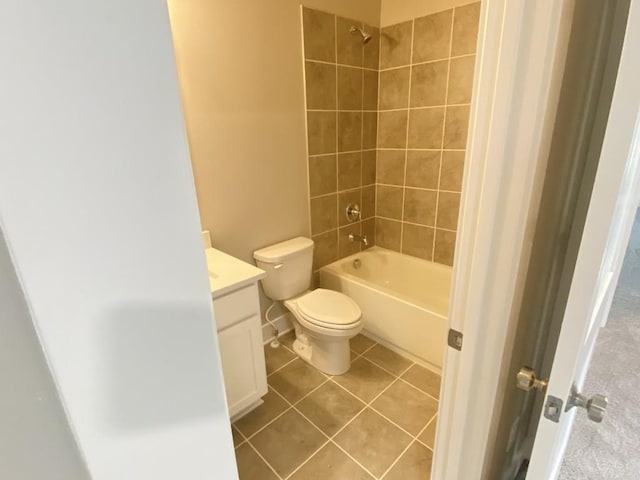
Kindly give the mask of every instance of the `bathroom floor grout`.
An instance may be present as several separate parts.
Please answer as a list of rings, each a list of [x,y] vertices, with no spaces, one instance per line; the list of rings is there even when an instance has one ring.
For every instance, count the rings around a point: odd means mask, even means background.
[[[254,465],[255,462],[263,462],[265,467],[275,474],[277,479],[284,480],[292,478],[308,464],[314,460],[327,445],[331,445],[340,457],[339,461],[345,463],[353,462],[351,468],[356,468],[376,479],[382,479],[397,466],[405,473],[405,480],[412,480],[412,475],[406,476],[407,464],[415,455],[403,457],[415,443],[424,449],[423,455],[427,457],[429,466],[433,452],[432,439],[430,442],[422,438],[429,427],[436,421],[438,398],[401,377],[414,367],[420,365],[393,352],[371,339],[366,339],[372,343],[359,352],[352,351],[352,364],[357,361],[365,361],[387,378],[387,383],[375,390],[375,394],[367,401],[336,381],[337,377],[322,374],[325,378],[316,386],[304,391],[300,397],[291,402],[272,384],[278,373],[297,360],[303,362],[290,347],[283,343],[279,346],[294,356],[268,374],[269,390],[282,401],[282,411],[278,411],[251,434],[246,436],[234,423],[233,428],[239,436],[239,441],[235,447],[237,451],[246,444],[258,455],[247,461],[252,464],[244,464],[241,460],[247,456],[237,457],[241,480],[250,480],[257,479],[256,472],[260,471],[260,465]],[[343,432],[349,429],[354,430],[354,422],[368,411],[380,417],[381,421],[399,433],[404,442],[408,442],[382,469],[382,473],[376,476],[372,470],[371,465],[367,465],[367,457],[358,459],[358,451],[348,451],[353,447],[341,445],[335,440]],[[295,445],[284,447],[282,452],[260,452],[259,446],[255,444],[256,438],[262,434],[272,435],[275,430],[274,424],[286,414],[292,411],[304,422],[310,425],[324,437],[318,444],[313,446],[312,452],[307,454],[284,472],[278,472],[277,465],[272,465],[274,455],[287,456]],[[329,384],[338,388],[361,403],[362,407],[342,424],[337,430],[330,435],[299,409],[300,404],[310,396]],[[412,388],[418,396],[436,407],[436,411],[425,423],[423,418],[417,434],[413,434],[372,405],[393,387],[401,384]],[[399,370],[397,362],[395,370],[399,373],[394,373],[394,368],[387,365],[383,359],[372,360],[365,355],[377,347],[391,360],[404,362],[408,360],[408,364]],[[336,477],[331,474],[339,475],[340,468],[324,472],[322,478],[329,480]],[[351,381],[362,381],[366,383],[372,379],[364,378],[352,378]],[[328,407],[325,416],[332,418],[334,414]],[[266,345],[264,354],[269,355],[270,346]],[[439,377],[432,372],[428,372],[430,378]],[[282,464],[282,457],[278,456],[276,463]],[[287,439],[285,435],[281,440],[285,443]],[[251,412],[246,416],[249,417],[255,412]],[[365,435],[366,431],[357,434]],[[277,438],[273,441],[281,442]],[[256,419],[260,414],[256,413]],[[402,409],[403,405],[397,406]]]

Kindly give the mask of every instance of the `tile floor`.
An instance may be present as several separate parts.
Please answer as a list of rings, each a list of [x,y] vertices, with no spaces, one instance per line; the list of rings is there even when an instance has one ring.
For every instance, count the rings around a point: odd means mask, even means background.
[[[264,480],[281,479],[304,480],[385,479],[420,480],[429,478],[432,458],[440,383],[440,376],[395,353],[365,336],[359,335],[351,341],[352,367],[344,376],[326,376],[297,357],[291,349],[294,337],[292,332],[281,338],[282,346],[277,349],[265,346],[269,391],[260,407],[233,424],[235,451],[241,480]]]

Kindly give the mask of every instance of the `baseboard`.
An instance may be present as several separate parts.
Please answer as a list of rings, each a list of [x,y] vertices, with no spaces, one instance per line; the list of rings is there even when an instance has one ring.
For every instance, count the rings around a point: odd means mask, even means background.
[[[271,321],[276,327],[279,334],[285,333],[293,329],[292,317],[290,312],[286,312],[286,313],[277,318]],[[271,341],[274,337],[274,332],[272,327],[268,323],[264,323],[262,327],[263,341],[265,344]]]

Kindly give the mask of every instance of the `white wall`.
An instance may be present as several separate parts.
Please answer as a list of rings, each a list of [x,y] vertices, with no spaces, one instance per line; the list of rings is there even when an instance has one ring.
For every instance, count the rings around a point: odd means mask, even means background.
[[[15,480],[38,480],[47,478],[71,480],[89,480],[89,475],[72,433],[52,377],[43,354],[24,296],[13,267],[3,235],[0,230],[0,333],[0,383],[2,391],[0,395],[0,478]]]
[[[381,0],[381,6],[380,25],[383,27],[395,24],[441,11],[471,3],[478,0],[406,0],[400,1],[396,0]]]
[[[253,264],[252,252],[261,247],[300,235],[310,236],[306,150],[305,115],[300,4],[377,25],[380,18],[380,0],[247,0],[242,2],[223,0],[168,0],[202,226],[211,231],[213,246]],[[261,302],[263,312],[271,302],[262,295]]]
[[[42,343],[92,478],[110,480],[237,478],[227,414],[194,190],[180,103],[166,4],[153,0],[83,0],[17,0],[3,6],[0,25],[0,221]]]

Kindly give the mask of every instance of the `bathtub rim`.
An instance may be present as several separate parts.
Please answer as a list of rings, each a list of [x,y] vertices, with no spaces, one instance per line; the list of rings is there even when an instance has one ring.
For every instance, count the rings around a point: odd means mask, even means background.
[[[368,252],[381,252],[391,254],[391,256],[397,256],[408,257],[413,261],[426,265],[440,267],[449,270],[452,274],[453,268],[447,265],[442,264],[404,254],[378,246],[374,246],[367,249],[335,261],[320,268],[318,271],[334,275],[340,277],[345,277],[349,280],[361,286],[375,290],[384,295],[412,305],[429,313],[435,316],[448,320],[448,311],[444,313],[438,312],[423,303],[394,291],[385,287],[352,274],[338,269],[338,265],[345,263],[352,262],[359,256]],[[447,311],[449,307],[449,300],[451,296],[451,284],[447,302]]]

